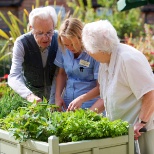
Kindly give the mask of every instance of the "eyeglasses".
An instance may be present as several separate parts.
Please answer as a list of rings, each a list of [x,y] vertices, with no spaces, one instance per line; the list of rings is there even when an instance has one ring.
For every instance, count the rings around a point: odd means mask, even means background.
[[[48,37],[48,38],[53,36],[54,34],[54,32],[52,31],[50,31],[46,33],[40,32],[36,32],[34,29],[34,33],[36,37],[38,37],[42,38],[44,36]]]

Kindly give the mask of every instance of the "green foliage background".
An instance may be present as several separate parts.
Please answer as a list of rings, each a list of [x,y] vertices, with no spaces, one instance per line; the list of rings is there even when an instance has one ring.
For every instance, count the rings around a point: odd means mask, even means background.
[[[84,6],[83,0],[72,0],[70,3],[70,0],[67,0],[67,2],[68,6],[74,10],[75,10],[72,16],[79,18],[85,23],[92,22],[97,20],[101,20],[108,19],[113,25],[117,31],[119,38],[123,39],[125,34],[127,33],[129,35],[131,32],[133,35],[133,37],[137,37],[144,33],[143,23],[143,19],[141,17],[141,12],[139,8],[132,9],[127,11],[119,12],[117,9],[117,2],[114,0],[107,1],[105,0],[97,0],[98,4],[99,4],[104,7],[99,9],[103,10],[103,11],[99,16],[99,13],[98,15],[94,8],[92,8],[92,4],[91,0],[87,0],[87,6]]]
[[[62,19],[62,13],[63,12],[59,11],[58,16],[58,20],[57,29],[59,29],[59,27],[63,21],[63,20],[69,16],[72,16],[80,19],[85,23],[91,22],[102,19],[108,19],[113,25],[116,28],[119,38],[123,39],[126,33],[129,35],[131,32],[133,35],[133,37],[137,37],[144,33],[143,26],[143,22],[141,17],[140,16],[140,9],[138,8],[132,9],[128,11],[120,12],[117,9],[117,5],[115,0],[105,1],[107,0],[97,0],[98,4],[99,4],[104,7],[99,9],[103,9],[103,12],[99,15],[94,8],[92,6],[92,2],[91,0],[87,0],[87,6],[84,5],[83,0],[66,0],[66,2],[70,10],[74,10],[73,13],[68,12],[67,11],[64,19]],[[28,26],[28,19],[29,13],[25,8],[23,11],[23,18],[21,19],[15,16],[12,12],[8,11],[8,14],[9,20],[4,16],[2,12],[0,12],[0,18],[5,22],[9,29],[10,29],[9,34],[6,34],[1,28],[0,31],[0,37],[4,38],[5,42],[1,49],[1,46],[0,49],[0,76],[4,75],[4,73],[8,73],[8,71],[10,68],[10,56],[12,53],[12,49],[9,47],[13,46],[14,42],[18,36],[29,31]],[[40,1],[36,0],[34,6],[32,6],[32,9],[40,6]],[[44,1],[44,6],[50,5],[49,4],[49,0]],[[54,4],[56,7],[56,0],[54,0]],[[4,67],[4,63],[6,64]]]

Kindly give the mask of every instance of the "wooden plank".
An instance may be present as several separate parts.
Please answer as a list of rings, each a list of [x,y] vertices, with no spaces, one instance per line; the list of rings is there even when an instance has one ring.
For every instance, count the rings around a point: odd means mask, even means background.
[[[19,141],[15,140],[13,136],[12,138],[9,134],[10,133],[1,129],[0,130],[0,139],[5,140],[7,140],[7,143],[9,141],[13,143],[19,143]]]
[[[23,153],[21,154],[33,154],[32,150],[24,148],[23,149]]]
[[[121,136],[113,138],[108,138],[91,140],[87,140],[76,142],[60,143],[59,145],[59,138],[55,136],[50,136],[48,140],[48,143],[39,141],[29,140],[26,142],[20,143],[12,138],[10,138],[9,133],[6,131],[0,130],[0,153],[11,154],[100,154],[104,153],[109,154],[117,153],[128,154],[133,154],[134,150],[134,140],[133,129],[129,127],[129,135]]]
[[[31,149],[23,148],[23,153],[20,154],[47,154],[47,153],[33,150]]]
[[[14,154],[22,154],[22,149],[20,149],[22,145],[23,148],[31,149],[39,152],[39,151],[44,153],[48,153],[49,145],[47,142],[43,142],[39,141],[29,140],[26,142],[19,143],[19,141],[15,140],[14,137],[10,137],[9,132],[5,131],[0,129],[0,139],[2,143],[2,141],[6,142],[6,144],[9,142],[13,144],[10,144],[10,146],[14,144],[15,146],[16,144],[16,151],[18,151]],[[18,144],[18,148],[17,146]],[[8,154],[7,152],[6,154]],[[4,144],[3,145],[4,147]]]
[[[22,148],[21,144],[17,144],[17,154],[22,154]]]
[[[86,140],[77,142],[73,142],[63,143],[59,144],[60,148],[60,153],[64,153],[68,151],[68,149],[73,152],[73,151],[77,151],[79,148],[80,146],[80,150],[90,149],[93,148],[97,147],[101,148],[99,147],[103,148],[113,146],[124,144],[128,144],[128,136],[126,135],[127,136],[123,136],[112,138],[99,139],[95,140]]]
[[[100,154],[128,154],[127,145],[121,145],[119,146],[111,147],[100,149]]]
[[[129,139],[128,150],[128,154],[134,154],[134,131],[133,126],[130,126],[129,129],[129,136],[128,141]]]
[[[0,144],[0,153],[5,154],[17,154],[18,153],[17,144],[14,144],[9,142],[3,141],[1,139]]]
[[[50,136],[48,140],[49,146],[49,154],[60,154],[59,147],[59,138],[55,136]],[[70,149],[66,150],[69,151],[69,150]]]
[[[99,148],[93,148],[92,150],[92,154],[99,154],[99,150],[100,152]]]
[[[37,141],[31,140],[27,140],[29,141],[23,142],[21,143],[22,147],[28,149],[34,150],[38,152],[48,153],[49,151],[49,144],[46,142]]]

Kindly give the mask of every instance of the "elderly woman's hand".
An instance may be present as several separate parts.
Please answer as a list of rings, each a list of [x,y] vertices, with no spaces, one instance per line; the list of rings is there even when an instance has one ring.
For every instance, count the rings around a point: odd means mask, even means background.
[[[140,128],[141,130],[145,125],[145,124],[137,122],[134,126],[134,139],[137,140],[140,135],[141,137],[142,132],[140,132]]]

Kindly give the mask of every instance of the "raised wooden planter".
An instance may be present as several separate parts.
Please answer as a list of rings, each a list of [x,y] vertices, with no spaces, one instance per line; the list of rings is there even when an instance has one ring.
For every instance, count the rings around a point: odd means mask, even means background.
[[[134,139],[133,130],[131,126],[129,129],[129,135],[121,136],[113,138],[109,138],[92,140],[88,140],[76,142],[60,143],[59,142],[58,138],[55,136],[50,136],[48,140],[48,143],[44,142],[30,140],[26,142],[22,143],[20,143],[12,137],[10,137],[9,133],[6,131],[0,129],[0,154],[134,154]]]

